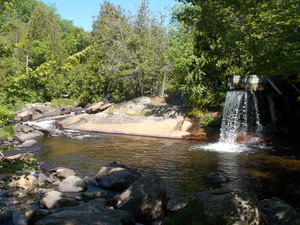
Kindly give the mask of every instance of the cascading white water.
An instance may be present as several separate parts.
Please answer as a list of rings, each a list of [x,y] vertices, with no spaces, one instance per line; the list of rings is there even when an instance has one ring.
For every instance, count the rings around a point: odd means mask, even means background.
[[[204,149],[209,150],[231,152],[240,152],[248,149],[247,145],[243,144],[237,144],[237,138],[242,142],[246,142],[251,140],[249,138],[253,139],[253,137],[260,137],[262,130],[262,125],[260,121],[257,98],[253,92],[250,96],[248,92],[234,91],[229,91],[227,93],[225,102],[219,142],[214,144],[210,144],[204,147]]]
[[[258,105],[258,101],[256,96],[254,92],[251,92],[253,101],[254,103],[254,107],[256,119],[256,134],[259,136],[261,136],[263,128],[263,125],[261,124],[260,117],[260,113]]]
[[[224,142],[226,143],[233,144],[236,142],[237,136],[240,132],[246,133],[247,129],[247,115],[248,103],[247,99],[248,95],[247,92],[234,92],[232,91],[227,93],[225,103],[221,128],[220,138],[220,142]]]

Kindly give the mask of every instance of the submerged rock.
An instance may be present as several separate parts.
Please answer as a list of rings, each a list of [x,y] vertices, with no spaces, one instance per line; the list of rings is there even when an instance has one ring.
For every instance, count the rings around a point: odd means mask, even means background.
[[[135,218],[139,222],[148,223],[154,220],[162,217],[165,212],[167,204],[167,200],[166,189],[162,180],[158,175],[154,174],[154,175],[145,176],[141,178],[133,184],[117,198],[116,207],[120,209],[125,210],[131,213]]]
[[[274,225],[295,225],[300,224],[300,215],[296,213],[296,211],[288,204],[280,199],[279,199],[275,197],[274,198],[262,200],[258,202],[258,208],[263,217],[266,221],[267,224]]]
[[[119,163],[112,163],[108,165],[101,168],[99,172],[96,176],[95,178],[101,188],[114,191],[123,191],[126,189],[133,183],[141,177],[141,174],[137,172],[130,169],[124,165]]]
[[[229,180],[230,179],[226,176],[221,174],[213,173],[210,173],[202,175],[202,179],[203,178],[213,183],[219,183],[219,184],[228,182]]]

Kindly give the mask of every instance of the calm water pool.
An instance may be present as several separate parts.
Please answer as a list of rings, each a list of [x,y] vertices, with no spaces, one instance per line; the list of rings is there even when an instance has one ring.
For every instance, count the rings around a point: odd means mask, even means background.
[[[240,190],[255,201],[262,199],[276,196],[288,202],[294,206],[300,208],[300,161],[298,156],[286,150],[278,150],[271,148],[266,148],[252,147],[242,148],[241,151],[212,151],[207,148],[207,144],[198,142],[140,137],[96,134],[86,134],[82,140],[76,140],[64,137],[42,138],[38,139],[38,145],[34,149],[37,158],[45,163],[45,167],[49,169],[60,166],[69,168],[75,170],[79,176],[95,176],[101,167],[111,162],[116,161],[123,163],[129,167],[138,171],[144,175],[153,173],[157,173],[164,179],[168,194],[174,202],[191,197],[198,192],[208,188],[224,187],[228,187]],[[223,174],[229,177],[230,182],[222,184],[213,184],[203,179],[202,175],[211,172]]]

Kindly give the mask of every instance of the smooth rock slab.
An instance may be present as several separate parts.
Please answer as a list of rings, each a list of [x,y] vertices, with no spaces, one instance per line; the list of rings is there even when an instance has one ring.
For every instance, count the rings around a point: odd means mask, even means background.
[[[85,190],[86,188],[86,186],[84,182],[80,177],[74,176],[69,176],[69,177],[64,180],[64,181],[60,183],[58,187],[58,191],[63,192],[80,192]]]
[[[131,213],[135,218],[137,222],[148,223],[154,220],[162,217],[165,212],[167,204],[167,199],[166,190],[164,184],[162,180],[158,175],[154,174],[154,175],[145,176],[141,178],[133,184],[117,198],[116,207],[120,209],[125,210]]]
[[[27,140],[33,139],[39,137],[44,136],[44,134],[42,132],[38,131],[32,131],[34,132],[26,133],[19,133],[16,135],[14,136],[21,142],[25,142]]]
[[[141,174],[137,172],[130,169],[124,165],[119,163],[112,163],[108,165],[103,167],[102,167],[98,174],[97,174],[95,178],[101,188],[114,191],[123,191],[136,181],[141,177]]]

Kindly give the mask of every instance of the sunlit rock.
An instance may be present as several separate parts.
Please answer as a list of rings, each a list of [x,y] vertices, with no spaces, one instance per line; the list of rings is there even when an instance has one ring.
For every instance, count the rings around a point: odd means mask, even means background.
[[[63,193],[56,191],[49,191],[51,192],[47,192],[44,197],[40,200],[40,207],[43,208],[51,209],[56,203],[56,202],[64,197]]]
[[[34,176],[30,175],[24,176],[26,175],[23,175],[19,177],[12,181],[8,184],[8,187],[16,187],[21,188],[27,190],[32,190],[37,187],[38,183],[37,179]]]
[[[60,183],[58,187],[58,191],[65,192],[80,192],[85,190],[86,188],[86,186],[83,180],[79,177],[73,176],[69,176],[69,177],[64,180],[64,181]]]

